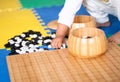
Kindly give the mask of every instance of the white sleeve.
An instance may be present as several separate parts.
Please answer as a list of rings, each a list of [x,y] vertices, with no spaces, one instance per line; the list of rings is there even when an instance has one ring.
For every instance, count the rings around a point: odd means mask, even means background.
[[[59,15],[58,23],[64,24],[68,26],[69,28],[73,22],[76,12],[79,10],[82,4],[82,1],[84,0],[66,0],[64,6],[60,12]]]

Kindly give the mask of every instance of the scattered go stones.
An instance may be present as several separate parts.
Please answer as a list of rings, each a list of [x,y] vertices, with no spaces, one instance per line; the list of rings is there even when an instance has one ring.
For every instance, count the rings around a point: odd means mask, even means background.
[[[9,42],[3,46],[5,46],[5,48],[8,48],[12,51],[8,54],[11,55],[21,54],[35,52],[40,51],[49,50],[53,49],[51,45],[51,42],[54,37],[55,39],[55,32],[51,33],[51,36],[45,36],[47,37],[41,36],[43,35],[39,32],[30,30],[28,32],[24,32],[20,35],[17,35],[7,41]],[[64,43],[61,48],[62,50],[62,48],[66,48],[67,47]]]

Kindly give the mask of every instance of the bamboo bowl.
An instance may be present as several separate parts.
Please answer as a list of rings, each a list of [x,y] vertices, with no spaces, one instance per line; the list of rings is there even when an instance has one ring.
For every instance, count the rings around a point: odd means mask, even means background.
[[[80,28],[73,30],[70,34],[68,40],[68,49],[69,53],[73,55],[74,56],[80,57],[83,58],[89,58],[96,57],[105,53],[107,49],[107,42],[106,37],[103,31],[99,29],[95,28]]]
[[[84,15],[76,15],[74,19],[74,21],[71,27],[71,30],[73,30],[77,28],[86,28],[84,27],[96,28],[96,23],[93,17],[92,16]]]

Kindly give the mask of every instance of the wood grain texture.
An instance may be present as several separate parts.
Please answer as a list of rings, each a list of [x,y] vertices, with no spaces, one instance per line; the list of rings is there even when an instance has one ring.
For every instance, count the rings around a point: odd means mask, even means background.
[[[77,28],[87,28],[85,27],[90,28],[96,28],[96,26],[97,28],[96,23],[93,17],[88,15],[76,15],[74,19],[73,23],[70,30],[71,31]]]
[[[68,40],[68,51],[73,55],[78,57],[85,58],[95,57],[101,55],[105,53],[107,49],[107,41],[104,31],[101,30],[96,28],[80,28],[73,30],[70,34]]]
[[[67,49],[55,50],[52,51],[38,52],[28,54],[9,56],[7,56],[7,60],[8,66],[11,82],[119,82],[120,80],[120,48],[116,45],[112,43],[109,43],[108,47],[108,51],[103,55],[96,58],[88,59],[83,59],[75,57],[74,57],[68,53]]]

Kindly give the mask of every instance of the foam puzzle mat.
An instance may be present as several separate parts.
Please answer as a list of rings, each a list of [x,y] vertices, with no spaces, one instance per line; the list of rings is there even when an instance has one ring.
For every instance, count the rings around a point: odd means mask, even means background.
[[[56,20],[58,17],[59,12],[63,6],[65,0],[0,0],[0,78],[0,82],[10,82],[10,75],[9,75],[7,66],[6,57],[11,51],[12,50],[7,50],[4,46],[4,44],[6,44],[10,38],[15,37],[13,36],[19,35],[24,32],[27,32],[29,30],[37,31],[41,32],[43,36],[48,36],[51,32],[55,32],[55,30],[49,29],[47,26],[48,23],[53,20]],[[120,30],[120,23],[115,16],[110,16],[110,21],[111,19],[112,25],[110,27],[106,28],[99,28],[102,29],[106,34],[106,36],[109,36],[115,33]],[[89,15],[86,11],[83,6],[82,6],[81,10],[77,12],[77,15],[82,15],[80,14]],[[42,48],[46,48],[46,46],[41,46]]]
[[[18,0],[0,0],[0,12],[10,11],[20,9],[21,7],[21,5]]]
[[[22,4],[22,8],[28,8],[26,9],[35,8],[40,8],[45,7],[58,6],[63,5],[63,4],[65,0],[20,0],[21,4]]]
[[[42,2],[43,5],[38,4],[38,5],[36,4],[35,6],[34,2],[35,1],[35,3],[38,3],[38,0],[30,0],[31,1],[29,4],[28,0],[27,0],[23,3],[19,0],[0,0],[0,23],[1,21],[0,28],[0,75],[1,79],[0,77],[0,82],[10,82],[10,80],[7,67],[6,60],[6,56],[11,52],[10,50],[6,50],[4,46],[8,40],[9,39],[17,35],[19,35],[23,32],[27,32],[28,30],[39,31],[44,36],[48,36],[50,32],[50,31],[54,31],[55,32],[54,30],[46,28],[48,26],[45,26],[45,22],[41,19],[41,16],[37,14],[36,10],[34,10],[35,7],[40,8],[40,7],[44,7],[49,4],[45,2],[47,1],[45,0],[39,0],[41,1],[39,2],[43,1]],[[53,0],[49,6],[56,5],[58,6],[63,4],[63,0],[59,1],[59,0],[56,1],[60,3],[54,4],[57,2],[53,3],[54,2]],[[47,47],[45,46],[40,46],[45,48]],[[31,6],[26,6],[24,5],[29,5]]]
[[[37,17],[34,15],[32,10],[22,10],[18,11],[4,13],[0,13],[0,20],[1,24],[0,25],[1,29],[0,32],[0,48],[4,48],[4,45],[2,44],[5,44],[9,38],[13,37],[13,36],[21,34],[23,32],[25,32],[29,30],[40,31],[44,37],[45,36],[47,35],[47,31],[45,30],[43,29],[45,29],[41,24]]]

